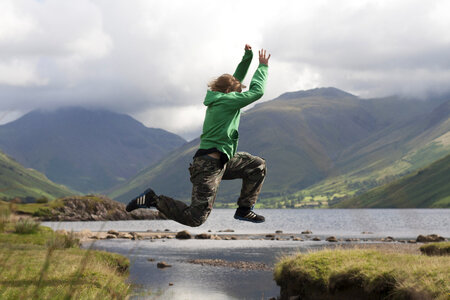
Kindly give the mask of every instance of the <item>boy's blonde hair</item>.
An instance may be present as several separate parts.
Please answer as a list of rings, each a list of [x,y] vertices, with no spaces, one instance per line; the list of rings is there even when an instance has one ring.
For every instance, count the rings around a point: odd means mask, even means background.
[[[241,92],[246,86],[244,85],[237,79],[233,76],[229,74],[224,74],[209,83],[208,86],[209,87],[211,91],[215,91],[224,93],[235,92]]]

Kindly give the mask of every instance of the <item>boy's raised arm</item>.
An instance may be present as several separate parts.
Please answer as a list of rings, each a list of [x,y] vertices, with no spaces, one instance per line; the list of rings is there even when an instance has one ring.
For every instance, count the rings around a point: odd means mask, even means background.
[[[250,45],[246,44],[245,47],[245,53],[241,61],[237,67],[233,75],[236,79],[237,79],[242,83],[246,75],[252,60],[253,54],[252,50]]]
[[[242,108],[259,99],[263,96],[267,79],[268,69],[268,63],[271,55],[266,56],[267,52],[263,48],[259,52],[259,61],[260,63],[251,81],[249,90],[244,92],[235,92],[229,93],[223,96],[223,99],[228,100],[223,102],[224,105],[230,108],[234,109],[238,109]]]

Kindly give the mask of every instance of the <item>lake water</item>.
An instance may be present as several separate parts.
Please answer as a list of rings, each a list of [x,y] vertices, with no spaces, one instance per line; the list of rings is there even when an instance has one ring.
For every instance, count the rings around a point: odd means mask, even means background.
[[[360,236],[362,232],[373,232],[374,237],[389,235],[398,238],[414,238],[418,235],[434,233],[444,236],[450,236],[450,209],[264,209],[254,210],[266,217],[266,222],[258,224],[240,221],[233,219],[234,209],[213,209],[209,218],[202,226],[195,228],[182,225],[170,220],[128,221],[102,222],[44,222],[43,225],[52,227],[54,229],[62,229],[78,231],[85,229],[89,229],[93,231],[106,231],[113,229],[120,231],[144,231],[151,230],[155,231],[168,229],[172,231],[187,230],[193,233],[200,233],[208,230],[217,231],[227,229],[233,229],[237,234],[260,233],[266,233],[281,230],[287,233],[299,233],[305,230],[311,230],[314,234],[323,235],[348,236]]]
[[[279,289],[273,279],[272,271],[258,270],[241,270],[223,267],[204,266],[188,263],[188,259],[221,259],[229,261],[240,261],[261,262],[273,267],[277,259],[283,255],[306,251],[329,243],[324,241],[316,242],[310,241],[274,240],[182,240],[166,239],[164,240],[98,240],[92,246],[93,248],[120,253],[130,258],[131,264],[129,281],[134,284],[135,299],[266,299],[279,296]],[[392,236],[397,239],[414,239],[420,234],[438,234],[447,238],[450,236],[450,209],[361,209],[295,210],[291,209],[279,210],[256,210],[267,218],[265,223],[257,224],[233,220],[234,209],[215,209],[205,224],[196,228],[187,227],[172,221],[161,220],[145,221],[91,222],[45,222],[41,224],[55,229],[105,231],[112,229],[123,231],[161,231],[168,229],[172,231],[187,230],[193,233],[201,233],[210,230],[214,233],[227,229],[233,229],[235,234],[270,233],[281,230],[285,233],[297,234],[305,230],[311,230],[314,236],[324,237],[332,235],[338,237],[357,237],[370,240],[381,237]],[[173,266],[169,268],[159,270],[155,264],[160,261],[165,261]],[[371,232],[371,234],[362,234],[362,232]],[[148,261],[149,257],[155,261]]]

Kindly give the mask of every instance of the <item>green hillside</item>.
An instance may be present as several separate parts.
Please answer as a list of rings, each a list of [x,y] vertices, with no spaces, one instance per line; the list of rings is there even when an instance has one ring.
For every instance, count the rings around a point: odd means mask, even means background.
[[[21,164],[39,171],[44,174],[52,181],[85,193],[104,191],[130,178],[143,168],[156,162],[173,150],[185,143],[184,139],[176,135],[161,129],[148,128],[128,115],[115,113],[109,111],[70,107],[49,111],[33,111],[14,121],[0,126],[0,148],[5,153],[12,156]]]
[[[345,200],[335,206],[342,208],[360,208],[364,207],[377,208],[450,208],[450,154],[445,157],[420,170],[388,184],[373,189],[363,194],[353,198]]]
[[[60,197],[76,194],[64,186],[53,183],[42,174],[32,169],[27,169],[6,155],[2,152],[0,152],[0,199],[10,199],[18,197],[22,199],[29,198],[38,198],[45,197],[50,200]]]
[[[265,158],[268,165],[268,174],[261,195],[259,205],[270,207],[326,206],[333,199],[339,199],[373,187],[420,167],[419,158],[435,160],[444,156],[449,150],[449,145],[443,135],[449,131],[448,114],[434,122],[429,121],[436,118],[432,111],[438,103],[431,101],[406,100],[394,97],[379,99],[362,99],[334,88],[322,88],[313,90],[287,93],[273,100],[259,104],[242,115],[240,130],[239,151],[246,151]],[[177,149],[158,163],[143,170],[136,176],[111,192],[109,196],[120,201],[126,201],[150,186],[158,193],[186,200],[190,199],[191,185],[187,168],[199,143],[197,139]],[[240,180],[222,182],[216,202],[216,207],[234,203],[240,191]],[[415,163],[393,169],[388,177],[384,177],[381,171],[404,158],[409,155]],[[421,120],[419,127],[413,122]]]

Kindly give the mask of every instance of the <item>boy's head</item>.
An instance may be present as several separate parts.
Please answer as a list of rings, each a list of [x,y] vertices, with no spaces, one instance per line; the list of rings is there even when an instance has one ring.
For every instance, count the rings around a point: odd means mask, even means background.
[[[242,89],[246,87],[245,85],[241,84],[241,82],[233,76],[229,74],[224,74],[212,81],[208,84],[208,87],[212,90],[210,91],[215,91],[224,93],[237,92],[242,92]]]

